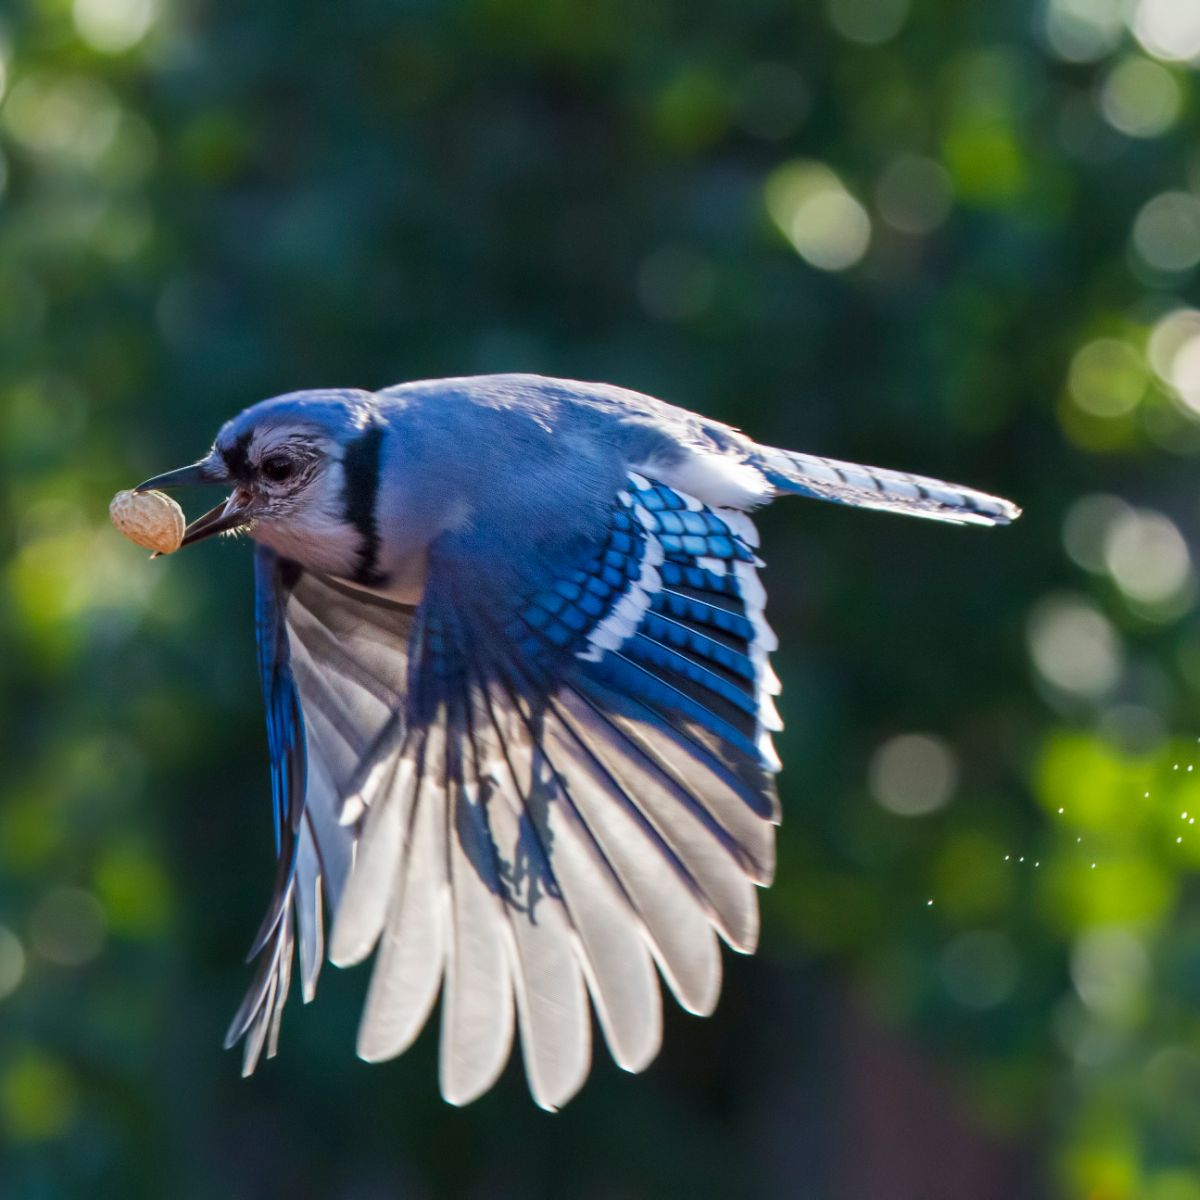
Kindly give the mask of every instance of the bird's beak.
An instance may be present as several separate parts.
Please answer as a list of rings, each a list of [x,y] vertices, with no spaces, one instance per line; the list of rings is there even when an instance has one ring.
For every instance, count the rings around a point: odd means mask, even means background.
[[[186,546],[214,535],[235,530],[247,524],[249,519],[250,494],[239,488],[232,493],[226,500],[189,524],[186,528],[180,546]]]
[[[247,524],[252,497],[248,491],[239,487],[234,490],[227,499],[186,526],[181,546],[186,546],[214,535],[235,530]],[[209,460],[205,459],[185,467],[156,476],[138,485],[133,491],[163,490],[182,486],[229,483],[224,473],[214,469]]]
[[[154,477],[138,485],[132,490],[138,493],[153,490],[164,490],[182,486],[209,484],[225,482],[224,478],[213,469],[208,459],[203,459],[195,463]]]

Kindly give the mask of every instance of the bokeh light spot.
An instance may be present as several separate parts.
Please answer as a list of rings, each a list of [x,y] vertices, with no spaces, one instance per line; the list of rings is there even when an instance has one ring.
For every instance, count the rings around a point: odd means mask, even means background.
[[[1187,545],[1175,524],[1163,514],[1148,510],[1132,510],[1116,517],[1109,528],[1105,544],[1105,561],[1113,580],[1126,596],[1144,605],[1155,606],[1169,604],[1185,590],[1191,578],[1191,563]]]
[[[1167,131],[1179,115],[1183,99],[1180,87],[1170,72],[1159,64],[1135,55],[1124,59],[1115,66],[1105,80],[1100,95],[1101,111],[1112,126],[1131,137],[1150,138],[1158,136]]]
[[[1132,26],[1134,35],[1148,53],[1162,60],[1184,62],[1200,58],[1200,6],[1190,0],[1137,0]]]
[[[835,30],[847,40],[866,45],[879,45],[891,40],[900,32],[909,13],[910,0],[827,0],[826,9],[830,23]]]
[[[878,748],[871,759],[868,776],[870,791],[878,803],[890,812],[903,816],[922,816],[942,808],[950,801],[957,782],[958,768],[954,753],[943,740],[926,734],[906,734],[891,738]]]
[[[1183,408],[1191,414],[1200,416],[1200,311],[1192,309],[1176,309],[1159,320],[1152,332],[1148,343],[1147,354],[1151,367],[1160,380],[1165,384]]]
[[[1070,62],[1086,62],[1098,60],[1116,48],[1123,32],[1123,15],[1120,0],[1048,0],[1043,11],[1043,31],[1047,42],[1056,55]]]
[[[62,886],[46,893],[34,907],[30,920],[30,935],[34,947],[45,960],[64,966],[80,966],[97,957],[103,948],[106,932],[106,922],[103,908],[92,894],[82,889]]]
[[[803,258],[817,269],[836,271],[847,269],[860,261],[867,251],[871,233],[870,219],[864,207],[850,194],[836,174],[820,162],[798,161],[777,168],[768,179],[765,191],[768,210],[776,224]]]
[[[5,926],[0,925],[0,1000],[7,998],[18,988],[25,974],[26,958],[23,946],[15,934]]]
[[[876,191],[876,201],[880,214],[889,225],[902,232],[916,235],[927,234],[945,222],[952,208],[953,196],[950,176],[936,160],[914,155],[900,155],[889,164],[880,178]]]
[[[1044,680],[1063,692],[1082,697],[1097,697],[1114,688],[1122,670],[1123,648],[1118,635],[1109,620],[1086,598],[1060,594],[1045,598],[1036,605],[1030,615],[1027,631],[1029,648],[1035,667]]]
[[[1086,412],[1099,417],[1114,417],[1126,415],[1135,409],[1145,392],[1148,375],[1142,356],[1126,342],[1113,338],[1100,338],[1089,343],[1079,350],[1072,361],[1069,373],[1068,386],[1073,399]]]
[[[1071,956],[1070,967],[1072,981],[1081,999],[1088,1008],[1108,1017],[1119,1017],[1126,1014],[1137,998],[1149,972],[1149,959],[1143,943],[1128,930],[1102,927],[1085,932],[1077,940]]]
[[[1159,194],[1148,201],[1136,216],[1132,232],[1132,242],[1135,252],[1145,264],[1159,271],[1172,272],[1188,271],[1200,262],[1200,199],[1188,193],[1173,191]]]
[[[103,53],[116,54],[130,50],[146,37],[158,15],[157,0],[74,0],[72,11],[73,20],[80,37],[93,49]]]
[[[97,80],[83,76],[58,76],[40,72],[25,76],[14,87],[0,113],[12,136],[28,149],[50,158],[84,167],[92,167],[108,149],[117,133],[121,111],[110,91]]]
[[[15,1141],[42,1141],[56,1137],[65,1132],[74,1119],[78,1108],[78,1091],[75,1079],[67,1067],[51,1056],[32,1050],[26,1050],[10,1061],[0,1076],[0,1111],[3,1115],[6,1133]]]
[[[1073,503],[1065,516],[1063,526],[1063,543],[1069,557],[1079,566],[1090,572],[1099,574],[1107,572],[1106,548],[1111,527],[1116,520],[1132,512],[1131,506],[1119,497],[1095,492],[1082,497]]]
[[[170,879],[160,863],[148,849],[135,843],[111,846],[96,868],[96,889],[103,906],[108,925],[114,932],[129,936],[158,936],[163,934],[171,919],[173,900]]]

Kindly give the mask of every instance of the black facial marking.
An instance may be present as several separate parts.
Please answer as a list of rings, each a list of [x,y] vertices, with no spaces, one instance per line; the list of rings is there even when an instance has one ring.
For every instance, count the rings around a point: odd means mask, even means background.
[[[377,568],[379,541],[375,512],[380,476],[383,426],[372,423],[362,435],[348,446],[343,457],[345,518],[359,531],[362,540],[359,563],[354,578],[356,582],[369,586],[379,586],[386,582],[386,577]]]
[[[250,467],[248,452],[252,437],[252,432],[247,432],[238,437],[231,446],[224,448],[220,451],[230,476],[235,479],[244,480],[250,476]]]

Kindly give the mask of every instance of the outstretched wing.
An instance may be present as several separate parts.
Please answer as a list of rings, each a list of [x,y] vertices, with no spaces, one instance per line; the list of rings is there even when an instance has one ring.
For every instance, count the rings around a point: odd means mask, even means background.
[[[355,789],[358,769],[369,759],[376,734],[403,705],[413,611],[309,573],[260,545],[255,551],[256,623],[260,676],[265,703],[277,857],[276,875],[268,909],[249,955],[258,961],[250,988],[228,1030],[227,1047],[244,1038],[243,1071],[251,1074],[264,1050],[273,1057],[298,944],[302,997],[311,1001],[324,954],[324,906],[335,911],[350,870],[355,831],[338,824],[343,798]]]
[[[441,991],[441,1087],[447,1099],[462,1104],[488,1088],[504,1065],[517,1026],[532,1094],[547,1109],[560,1106],[579,1088],[591,1063],[589,997],[612,1055],[625,1069],[641,1070],[656,1054],[662,1033],[657,967],[684,1008],[711,1012],[721,985],[716,933],[737,950],[752,951],[759,931],[755,886],[769,882],[773,868],[773,822],[778,820],[769,732],[777,727],[767,655],[774,643],[764,621],[752,524],[740,513],[715,511],[664,485],[633,475],[612,504],[604,534],[524,587],[489,588],[470,561],[438,548],[413,632],[406,701],[380,728],[344,814],[362,824],[356,864],[337,911],[330,957],[346,965],[379,948],[359,1038],[362,1057],[379,1060],[400,1053],[417,1036]]]

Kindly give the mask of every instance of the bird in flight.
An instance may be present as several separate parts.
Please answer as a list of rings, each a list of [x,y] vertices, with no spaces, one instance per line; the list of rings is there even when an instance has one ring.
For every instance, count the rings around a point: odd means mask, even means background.
[[[273,896],[252,948],[257,970],[226,1041],[244,1040],[244,1073],[275,1051],[294,964],[304,1001],[312,999],[324,957],[344,967],[376,954],[356,1049],[365,1060],[391,1059],[412,1044],[440,997],[440,1087],[445,1100],[462,1105],[488,1090],[506,1063],[517,1031],[534,1101],[552,1111],[574,1096],[590,1069],[593,1012],[613,1059],[630,1072],[646,1068],[661,1044],[660,976],[686,1011],[710,1014],[721,986],[720,940],[749,954],[759,934],[756,888],[770,884],[774,866],[776,693],[752,509],[789,494],[956,523],[1003,525],[1020,515],[1013,503],[960,486],[759,445],[732,428],[627,389],[527,375],[496,375],[401,384],[378,392],[315,389],[258,402],[225,424],[204,459],[141,484],[137,492],[194,484],[223,485],[229,498],[188,526],[182,544],[240,530],[254,540],[258,665],[266,708],[277,860]]]

